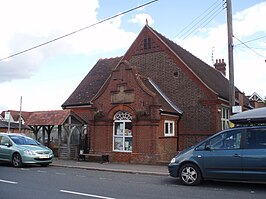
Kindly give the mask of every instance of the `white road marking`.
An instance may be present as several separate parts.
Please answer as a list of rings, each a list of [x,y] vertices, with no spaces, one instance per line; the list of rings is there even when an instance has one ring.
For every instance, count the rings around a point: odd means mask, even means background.
[[[11,181],[3,180],[0,179],[0,182],[12,184],[18,184],[18,182]]]
[[[24,170],[27,171],[31,169],[21,168],[21,170]]]
[[[61,173],[57,172],[56,175],[66,175],[66,173]]]
[[[96,195],[84,193],[71,191],[65,190],[60,190],[60,192],[62,192],[76,195],[80,195],[90,197],[96,198],[107,199],[116,199],[114,198],[108,197]]]
[[[47,173],[47,171],[39,170],[36,172],[43,173]]]
[[[76,175],[77,177],[81,177],[85,178],[87,176],[83,175]]]

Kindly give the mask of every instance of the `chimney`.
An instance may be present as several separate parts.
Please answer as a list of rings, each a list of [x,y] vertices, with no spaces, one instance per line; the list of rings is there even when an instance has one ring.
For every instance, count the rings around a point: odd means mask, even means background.
[[[220,72],[225,76],[226,76],[226,65],[224,61],[224,59],[218,59],[220,60],[216,59],[216,63],[214,65],[215,69]]]

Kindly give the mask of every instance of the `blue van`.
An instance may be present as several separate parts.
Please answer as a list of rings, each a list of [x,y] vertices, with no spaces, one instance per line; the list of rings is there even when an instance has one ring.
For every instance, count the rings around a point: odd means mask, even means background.
[[[235,124],[240,120],[241,126],[225,130],[210,137],[194,146],[183,151],[172,159],[168,166],[170,176],[179,178],[182,184],[189,185],[197,185],[203,180],[226,180],[249,181],[266,181],[266,120],[257,117],[257,120],[253,118],[252,126],[246,122],[252,120],[248,119],[244,119],[240,113],[241,118],[237,114],[233,118]],[[263,117],[266,118],[266,108],[263,108],[258,111],[264,110]]]

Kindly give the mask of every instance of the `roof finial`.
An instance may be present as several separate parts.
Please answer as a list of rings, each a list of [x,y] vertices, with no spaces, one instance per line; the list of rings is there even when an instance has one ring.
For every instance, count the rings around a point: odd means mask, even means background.
[[[146,25],[148,25],[148,19],[146,17]]]

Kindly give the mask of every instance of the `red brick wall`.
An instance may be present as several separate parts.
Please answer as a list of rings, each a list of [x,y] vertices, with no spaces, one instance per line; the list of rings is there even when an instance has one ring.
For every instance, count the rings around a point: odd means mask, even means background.
[[[179,133],[178,124],[178,117],[169,116],[163,115],[160,123],[160,127],[158,137],[158,142],[157,149],[158,147],[158,152],[160,155],[160,161],[163,162],[169,162],[173,156],[177,154],[178,146],[178,142],[179,136],[178,138]],[[165,120],[172,121],[174,121],[175,122],[174,127],[174,136],[165,136],[164,133],[164,124]]]
[[[127,68],[127,65],[117,67],[119,68],[115,71],[107,83],[98,97],[93,101],[94,115],[97,111],[101,111],[101,117],[94,118],[94,119],[90,124],[90,134],[91,152],[98,153],[109,153],[111,162],[112,161],[153,164],[164,161],[168,161],[171,156],[176,153],[176,148],[177,144],[175,139],[170,138],[163,141],[159,138],[164,136],[164,120],[161,120],[160,111],[160,106],[155,98],[155,95],[150,91],[145,90],[140,83],[137,82],[134,69]],[[133,143],[132,152],[113,152],[113,118],[116,113],[119,110],[129,112],[133,117],[132,124],[133,122]],[[132,103],[118,104],[112,103],[111,96],[114,91],[118,91],[119,85],[123,84],[127,90],[134,90],[134,99]],[[140,112],[146,114],[142,115],[139,115]]]
[[[208,134],[213,134],[219,130],[217,124],[218,117],[217,108],[217,96],[207,91],[205,87],[193,76],[183,63],[173,59],[173,58],[163,51],[154,53],[135,55],[130,59],[130,63],[137,66],[137,69],[148,76],[152,78],[155,82],[180,109],[184,112],[180,124],[180,134],[184,136],[188,134],[187,140],[192,140],[189,135],[198,134]],[[182,149],[194,144],[194,141],[190,142],[184,141],[184,139],[180,137],[179,142],[179,149]],[[179,75],[175,76],[174,77],[174,73]],[[194,139],[198,141],[198,138]]]

